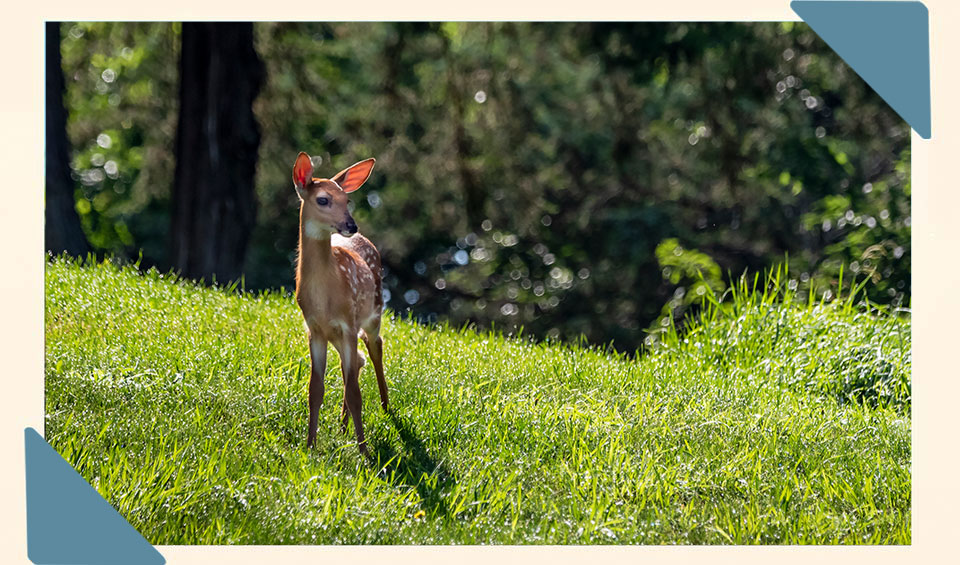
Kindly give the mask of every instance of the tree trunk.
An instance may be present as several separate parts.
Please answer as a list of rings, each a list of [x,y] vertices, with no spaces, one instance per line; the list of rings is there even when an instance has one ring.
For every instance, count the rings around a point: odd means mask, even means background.
[[[67,113],[63,101],[65,86],[61,62],[59,22],[46,22],[45,26],[46,38],[45,71],[46,77],[45,114],[45,246],[47,251],[57,254],[65,252],[73,256],[85,256],[90,250],[75,208],[74,192],[75,186],[70,174],[69,159],[69,145],[66,132]]]
[[[183,23],[180,69],[180,104],[175,148],[176,160],[171,221],[171,265],[183,276],[194,279],[230,281],[240,276],[256,213],[254,181],[260,136],[252,105],[261,88],[265,75],[264,67],[254,48],[252,23],[195,23]]]

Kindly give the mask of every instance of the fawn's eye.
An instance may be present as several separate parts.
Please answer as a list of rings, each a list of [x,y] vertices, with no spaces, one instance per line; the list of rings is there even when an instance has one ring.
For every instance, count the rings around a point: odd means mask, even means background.
[[[329,199],[326,197],[318,197],[316,200],[318,205],[325,206],[329,204]]]

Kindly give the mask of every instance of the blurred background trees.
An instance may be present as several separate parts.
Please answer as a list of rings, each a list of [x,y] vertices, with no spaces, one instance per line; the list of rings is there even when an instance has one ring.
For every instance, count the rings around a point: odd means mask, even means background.
[[[211,70],[227,87],[218,94],[203,86],[193,100],[179,75],[190,32],[178,23],[94,23],[61,24],[63,73],[75,208],[87,240],[98,251],[136,258],[142,253],[143,265],[190,270],[170,251],[181,234],[177,213],[194,214],[201,223],[212,207],[194,203],[176,213],[177,202],[187,201],[173,186],[183,161],[197,155],[175,155],[178,118],[182,128],[187,104],[177,103],[179,92],[198,103],[203,95],[233,97],[206,110],[220,111],[227,154],[214,170],[230,181],[222,188],[256,205],[255,222],[245,205],[220,208],[219,227],[208,232],[249,239],[236,270],[219,267],[222,282],[243,274],[246,288],[291,288],[299,218],[289,170],[298,151],[305,150],[322,161],[318,171],[332,173],[369,155],[377,158],[377,169],[363,190],[354,195],[354,213],[363,233],[379,246],[384,262],[387,306],[423,319],[523,329],[525,334],[592,341],[632,351],[673,316],[682,317],[708,287],[722,289],[729,274],[759,270],[789,258],[791,285],[836,293],[839,269],[868,278],[868,297],[886,303],[910,300],[910,128],[803,23],[264,23],[249,27],[256,53],[220,58]],[[210,188],[208,177],[192,172],[190,192]],[[257,57],[266,73],[257,97]],[[244,110],[252,100],[255,123]],[[240,179],[254,175],[251,189]]]

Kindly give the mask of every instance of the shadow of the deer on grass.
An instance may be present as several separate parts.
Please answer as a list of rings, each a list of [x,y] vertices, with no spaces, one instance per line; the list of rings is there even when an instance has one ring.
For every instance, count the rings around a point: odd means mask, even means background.
[[[390,407],[387,414],[402,443],[400,453],[389,442],[382,439],[376,440],[372,443],[371,463],[381,468],[378,474],[380,479],[392,484],[402,483],[416,489],[422,501],[424,510],[432,516],[446,515],[448,511],[443,496],[444,491],[449,492],[456,484],[455,477],[442,463],[438,463],[428,452],[423,441],[403,418]]]

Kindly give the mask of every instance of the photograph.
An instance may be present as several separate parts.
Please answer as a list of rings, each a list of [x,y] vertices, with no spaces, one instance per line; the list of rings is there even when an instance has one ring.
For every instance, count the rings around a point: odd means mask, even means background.
[[[911,126],[803,21],[688,22],[290,22],[48,21],[44,25],[43,438],[152,545],[912,545]]]

